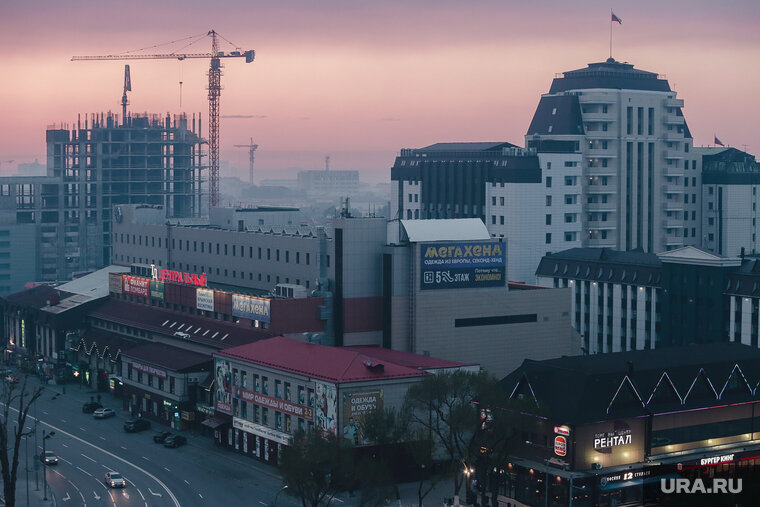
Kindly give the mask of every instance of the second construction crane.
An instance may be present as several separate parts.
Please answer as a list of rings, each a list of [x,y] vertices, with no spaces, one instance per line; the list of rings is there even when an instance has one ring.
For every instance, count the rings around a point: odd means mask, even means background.
[[[234,145],[234,147],[243,148],[248,148],[249,152],[249,183],[252,184],[254,183],[254,167],[255,151],[258,147],[258,144],[254,144],[252,137],[248,145]]]
[[[73,56],[71,61],[116,60],[157,59],[173,59],[182,60],[192,58],[205,58],[210,59],[208,93],[209,109],[209,208],[219,206],[219,128],[221,84],[221,58],[235,58],[244,57],[247,64],[255,60],[255,50],[242,51],[237,50],[226,53],[220,52],[217,39],[218,35],[213,29],[206,34],[211,37],[212,46],[210,53],[184,53],[174,52],[162,54],[125,54],[94,56]],[[127,91],[125,82],[125,96]]]

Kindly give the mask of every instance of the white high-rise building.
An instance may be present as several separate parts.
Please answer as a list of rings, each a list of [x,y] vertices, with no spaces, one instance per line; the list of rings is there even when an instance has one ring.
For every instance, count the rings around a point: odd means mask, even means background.
[[[693,142],[682,113],[683,99],[678,99],[665,78],[653,73],[634,69],[633,65],[609,59],[602,63],[592,63],[586,68],[567,72],[553,80],[549,93],[542,96],[526,136],[526,145],[537,147],[548,141],[570,141],[579,143],[581,155],[581,240],[584,246],[615,248],[621,250],[640,248],[649,252],[671,250],[699,240],[685,235],[685,222],[698,212],[697,189],[686,185],[697,178],[696,154],[691,150]]]

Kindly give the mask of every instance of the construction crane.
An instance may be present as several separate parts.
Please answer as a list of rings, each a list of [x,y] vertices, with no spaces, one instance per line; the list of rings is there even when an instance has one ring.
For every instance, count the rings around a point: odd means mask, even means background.
[[[241,148],[249,148],[249,183],[254,184],[254,153],[258,146],[256,143],[255,145],[251,137],[249,145],[234,145],[234,147]]]
[[[127,107],[128,103],[127,98],[127,91],[132,91],[131,86],[130,69],[128,64],[125,65],[124,84],[122,100],[122,125],[126,125],[127,111]]]
[[[127,60],[156,59],[170,59],[183,60],[193,58],[205,58],[210,60],[208,92],[209,108],[209,134],[208,138],[209,150],[209,207],[219,206],[219,129],[221,82],[221,58],[245,58],[246,63],[254,62],[255,50],[220,52],[217,38],[220,37],[214,30],[210,30],[206,35],[211,37],[211,53],[186,53],[174,52],[162,54],[126,54],[94,56],[72,56],[71,61]]]

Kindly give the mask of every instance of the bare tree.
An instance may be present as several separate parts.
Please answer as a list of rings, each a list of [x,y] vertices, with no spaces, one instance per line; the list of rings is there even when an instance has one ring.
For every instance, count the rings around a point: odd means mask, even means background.
[[[16,484],[19,461],[19,452],[21,440],[26,436],[33,434],[34,430],[25,430],[28,413],[30,408],[42,394],[44,388],[40,386],[34,387],[28,385],[28,376],[24,375],[21,385],[8,379],[3,380],[0,389],[0,467],[2,473],[4,498],[6,507],[14,507],[16,498]]]

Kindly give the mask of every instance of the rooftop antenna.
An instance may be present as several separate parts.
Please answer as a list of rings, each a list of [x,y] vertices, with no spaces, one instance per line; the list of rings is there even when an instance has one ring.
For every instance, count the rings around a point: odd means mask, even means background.
[[[329,171],[329,165],[330,157],[328,154],[325,158],[325,171]]]
[[[128,106],[127,93],[128,91],[132,91],[131,87],[130,68],[126,63],[124,73],[124,84],[122,100],[122,124],[126,127],[127,119],[127,104]]]

